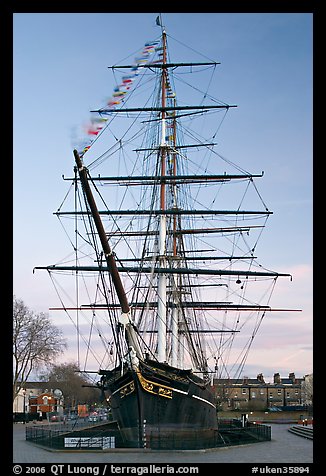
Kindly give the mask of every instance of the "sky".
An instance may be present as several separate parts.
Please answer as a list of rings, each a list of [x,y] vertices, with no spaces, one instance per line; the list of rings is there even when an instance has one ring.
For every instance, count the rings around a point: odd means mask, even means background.
[[[260,247],[260,259],[268,268],[293,275],[293,280],[279,280],[273,299],[273,306],[303,311],[274,314],[264,324],[247,361],[245,373],[253,378],[261,371],[270,381],[275,371],[286,377],[290,371],[300,377],[313,371],[312,334],[313,329],[312,258],[312,13],[164,13],[162,18],[168,34],[175,40],[176,55],[182,54],[182,43],[220,63],[217,86],[219,99],[238,106],[227,118],[219,134],[219,152],[253,173],[264,173],[263,182],[259,184],[264,200],[273,212]],[[15,13],[13,17],[13,85],[14,97],[13,148],[13,293],[35,312],[48,312],[54,323],[56,316],[49,311],[56,296],[46,272],[33,272],[34,267],[55,263],[62,254],[67,240],[54,213],[63,199],[68,186],[60,176],[71,176],[73,167],[72,138],[75,128],[89,118],[89,111],[102,105],[104,99],[111,95],[114,85],[107,66],[118,63],[140,51],[145,42],[158,37],[161,32],[155,24],[156,13]]]

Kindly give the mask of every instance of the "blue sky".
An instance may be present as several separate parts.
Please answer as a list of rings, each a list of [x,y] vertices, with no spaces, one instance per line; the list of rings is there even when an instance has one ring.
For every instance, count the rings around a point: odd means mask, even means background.
[[[273,304],[278,307],[301,308],[303,312],[278,315],[269,319],[247,365],[247,374],[254,376],[258,371],[270,376],[276,371],[301,375],[312,372],[312,14],[304,13],[164,13],[163,18],[175,60],[193,60],[185,45],[220,63],[213,96],[238,107],[229,113],[219,133],[219,152],[253,173],[264,171],[264,177],[259,184],[264,200],[274,213],[269,221],[260,246],[260,258],[266,267],[293,274],[293,283],[283,281],[275,294]],[[114,83],[107,66],[121,62],[128,57],[130,62],[146,41],[159,37],[160,31],[155,24],[156,13],[15,13],[14,18],[13,56],[14,97],[14,176],[13,180],[14,236],[13,291],[35,312],[49,310],[55,297],[49,280],[43,272],[33,273],[33,267],[53,263],[63,256],[66,238],[53,214],[63,199],[67,186],[60,175],[71,176],[73,163],[71,139],[74,129],[88,119],[90,110],[98,108],[112,94]]]

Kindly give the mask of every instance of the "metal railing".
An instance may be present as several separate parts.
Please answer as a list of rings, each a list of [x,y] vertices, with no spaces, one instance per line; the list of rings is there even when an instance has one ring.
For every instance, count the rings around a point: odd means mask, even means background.
[[[26,427],[26,440],[48,448],[65,450],[80,449],[98,450],[101,449],[115,448],[116,446],[121,447],[122,443],[119,430],[115,429],[101,428],[102,425],[90,427],[75,427],[71,424],[69,425],[59,425],[55,428],[51,428],[48,426],[32,426]]]
[[[192,450],[230,446],[271,440],[271,427],[266,425],[247,422],[244,427],[239,420],[221,420],[219,424],[219,430],[185,430],[171,433],[167,435],[158,430],[147,433],[143,441],[124,442],[119,430],[109,425],[99,425],[82,428],[75,428],[71,425],[59,425],[55,428],[40,426],[26,426],[26,440],[49,448],[61,450],[106,450],[114,448],[125,448],[129,447],[160,450]]]

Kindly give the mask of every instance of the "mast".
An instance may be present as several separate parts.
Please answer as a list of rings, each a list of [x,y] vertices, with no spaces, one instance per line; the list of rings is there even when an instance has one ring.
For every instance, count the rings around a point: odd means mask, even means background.
[[[166,335],[167,315],[166,311],[167,283],[166,285],[167,278],[166,274],[163,273],[159,275],[158,282],[158,311],[157,315],[158,325],[158,338],[157,357],[160,362],[164,362],[166,359]],[[167,76],[167,69],[162,67],[161,84],[161,104],[162,108],[161,125],[161,139],[159,152],[160,156],[161,170],[161,175],[163,178],[166,174],[166,125],[165,120],[166,92],[165,87]],[[159,262],[162,269],[166,268],[166,221],[167,217],[165,213],[166,205],[165,189],[166,189],[165,181],[162,181],[160,188],[160,209],[161,211],[159,227]],[[162,33],[163,49],[163,64],[166,64],[166,34],[164,30]]]
[[[180,360],[179,345],[179,339],[181,340],[181,333],[179,336],[179,331],[180,309],[178,305],[179,294],[178,289],[178,284],[180,284],[180,290],[181,288],[181,275],[173,274],[173,300],[174,306],[172,310],[171,323],[171,362],[172,366],[177,367],[177,366],[182,367],[182,364]],[[177,258],[178,249],[177,244],[177,238],[181,238],[177,234],[177,216],[173,215],[173,226],[172,235],[173,239],[172,244],[172,252],[173,260]],[[172,124],[173,130],[172,140],[173,148],[176,148],[176,127],[175,110],[173,113],[173,120]],[[176,182],[172,180],[173,208],[177,208],[177,191]],[[174,149],[172,152],[172,163],[173,167],[172,172],[175,177],[177,173],[176,153]],[[175,96],[173,100],[175,107],[176,105]],[[180,266],[180,261],[177,260],[178,266]]]

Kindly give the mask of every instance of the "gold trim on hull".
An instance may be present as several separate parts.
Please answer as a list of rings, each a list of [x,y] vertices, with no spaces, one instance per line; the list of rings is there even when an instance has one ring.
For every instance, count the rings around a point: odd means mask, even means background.
[[[171,399],[173,398],[173,392],[184,394],[196,399],[215,408],[215,404],[203,398],[196,395],[189,395],[187,392],[171,387],[148,380],[144,378],[139,370],[137,370],[136,373],[142,388],[146,391],[153,394],[166,398]],[[121,387],[114,392],[112,394],[109,398],[111,399],[112,396],[119,392],[121,399],[135,391],[135,382],[131,381]]]
[[[140,371],[137,371],[137,375],[141,385],[144,390],[150,393],[161,396],[167,398],[172,399],[173,394],[172,392],[173,388],[153,382],[146,379],[141,375]]]
[[[119,392],[121,398],[123,398],[127,395],[131,394],[135,389],[135,384],[132,380],[131,382],[129,382],[115,391],[111,394],[110,398],[110,400],[112,396]]]

